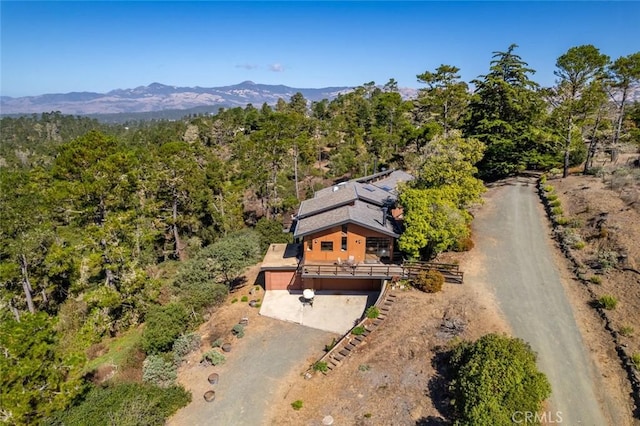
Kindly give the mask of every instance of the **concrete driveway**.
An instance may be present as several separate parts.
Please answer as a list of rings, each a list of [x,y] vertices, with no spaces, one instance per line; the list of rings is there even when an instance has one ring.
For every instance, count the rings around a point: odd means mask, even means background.
[[[552,386],[551,413],[561,412],[562,424],[599,426],[610,424],[599,403],[604,399],[596,385],[595,366],[586,351],[558,272],[551,249],[550,231],[537,195],[534,179],[519,178],[508,181],[503,185],[490,191],[488,204],[478,213],[473,223],[476,246],[475,250],[479,250],[485,266],[482,277],[465,276],[466,285],[474,285],[474,279],[488,284],[515,335],[527,341],[538,354],[538,365],[547,376]]]
[[[302,295],[302,291],[274,290],[266,291],[261,307],[260,315],[296,323],[313,328],[332,332],[343,335],[349,331],[359,320],[367,307],[374,304],[380,292],[353,292],[343,291],[339,292],[323,291],[316,291],[313,306],[303,304],[300,299]]]
[[[249,325],[244,338],[240,339],[227,356],[227,362],[221,366],[204,369],[193,386],[188,386],[193,391],[193,401],[170,418],[167,424],[174,426],[253,426],[265,424],[268,411],[273,400],[278,394],[279,387],[288,376],[301,374],[316,357],[320,357],[324,352],[324,346],[339,336],[335,334],[269,318],[262,317]],[[211,387],[206,380],[208,374],[215,371],[220,375],[219,382]],[[214,389],[217,397],[211,402],[205,402],[202,396],[204,391]]]

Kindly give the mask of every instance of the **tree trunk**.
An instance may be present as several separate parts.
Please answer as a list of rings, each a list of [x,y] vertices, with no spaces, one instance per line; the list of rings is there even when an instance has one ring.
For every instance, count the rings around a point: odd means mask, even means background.
[[[20,322],[20,314],[17,308],[10,302],[9,307],[10,310],[14,316],[16,322]]]
[[[298,148],[296,144],[294,147],[294,170],[295,188],[296,196],[297,200],[300,200],[299,196],[299,192],[298,171]]]
[[[596,150],[598,142],[598,140],[596,137],[597,129],[600,123],[601,118],[602,114],[602,108],[599,108],[594,127],[591,137],[588,151],[583,172],[585,175],[592,166],[592,162],[595,155]]]
[[[564,155],[563,174],[563,178],[569,177],[568,176],[569,165],[570,155],[571,136],[572,124],[572,118],[570,115],[569,119],[567,133],[567,137],[565,150]]]
[[[177,219],[177,205],[178,201],[177,196],[173,197],[172,209],[173,227],[172,225],[175,245],[175,254],[180,261],[184,260],[184,255],[181,244],[178,230]]]
[[[25,255],[21,253],[20,258],[20,266],[22,277],[22,283],[28,308],[31,313],[35,313],[35,308],[32,297],[32,287],[29,280],[28,271],[28,266]]]
[[[616,126],[614,136],[613,142],[614,146],[618,143],[621,131],[622,124],[624,117],[624,112],[627,95],[627,88],[625,87],[623,91],[623,95],[618,110],[618,114]]]

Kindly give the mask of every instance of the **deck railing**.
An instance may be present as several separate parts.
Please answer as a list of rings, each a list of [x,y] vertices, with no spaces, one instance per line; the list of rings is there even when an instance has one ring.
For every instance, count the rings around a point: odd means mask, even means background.
[[[401,265],[389,264],[357,264],[353,265],[343,264],[338,265],[320,264],[305,264],[300,267],[301,272],[304,277],[331,277],[354,278],[380,278],[389,279],[396,277],[402,279],[414,277],[420,272],[426,270],[436,270],[442,274],[447,282],[459,283],[463,283],[463,272],[459,271],[458,265],[432,262],[408,262]]]

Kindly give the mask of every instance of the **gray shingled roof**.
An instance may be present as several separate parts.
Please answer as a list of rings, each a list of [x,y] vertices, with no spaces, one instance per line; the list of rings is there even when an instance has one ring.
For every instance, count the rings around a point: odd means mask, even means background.
[[[351,203],[357,199],[358,195],[352,185],[342,185],[335,191],[332,189],[335,187],[328,188],[328,192],[322,194],[320,197],[318,192],[315,198],[302,201],[298,213],[298,218],[302,218]]]
[[[413,180],[414,176],[401,170],[395,170],[386,177],[377,181],[371,184],[375,186],[391,192],[395,194],[399,183]]]
[[[369,229],[394,237],[399,237],[394,231],[392,222],[387,220],[385,226],[382,225],[383,219],[383,213],[381,208],[358,200],[352,205],[346,205],[303,218],[298,220],[294,234],[294,237],[298,238],[316,232],[347,223],[355,223]]]
[[[397,197],[397,184],[414,179],[412,175],[400,170],[390,170],[373,175],[344,182],[334,186],[322,189],[316,192],[314,198],[303,201],[300,206],[297,216],[297,223],[294,236],[299,237],[348,222],[353,222],[389,235],[397,236],[393,231],[393,224],[387,223],[383,228],[381,207],[388,201],[395,201]]]

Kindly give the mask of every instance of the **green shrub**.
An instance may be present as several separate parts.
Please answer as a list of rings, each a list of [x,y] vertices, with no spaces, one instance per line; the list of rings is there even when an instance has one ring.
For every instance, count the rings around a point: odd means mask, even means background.
[[[177,337],[185,330],[188,323],[188,315],[185,308],[182,304],[172,303],[165,306],[154,306],[150,308],[145,318],[145,327],[142,337],[142,346],[144,351],[148,354],[152,354],[169,351]]]
[[[280,221],[266,218],[261,218],[256,224],[254,229],[259,235],[260,245],[263,252],[267,250],[270,244],[275,243],[291,243],[293,239],[291,233],[283,232],[283,226]]]
[[[589,281],[594,284],[600,284],[602,283],[602,279],[600,276],[594,275],[589,277]]]
[[[610,269],[616,266],[618,262],[618,253],[614,251],[606,250],[600,250],[597,255],[597,259],[598,263],[605,271]]]
[[[297,400],[293,402],[292,401],[291,405],[293,409],[297,411],[301,409],[303,406],[303,401],[301,400]]]
[[[634,353],[633,353],[631,357],[631,360],[635,368],[635,369],[640,370],[640,353],[638,352]]]
[[[466,237],[459,238],[454,244],[452,248],[453,251],[458,252],[464,252],[469,251],[474,248],[474,243],[470,236],[464,236]]]
[[[162,355],[150,355],[143,361],[143,381],[153,384],[160,387],[166,388],[174,384],[177,377],[177,369],[175,364],[166,360]]]
[[[543,190],[548,193],[552,192],[554,190],[553,186],[549,185],[545,185],[544,187],[543,185]]]
[[[571,218],[568,222],[569,227],[574,228],[580,228],[584,226],[584,222],[582,219],[578,218]]]
[[[337,342],[335,338],[333,338],[330,344],[325,345],[325,351],[328,352],[335,347],[335,346]]]
[[[365,418],[367,418],[367,419],[372,417],[372,413],[366,413],[362,416]]]
[[[569,221],[566,217],[562,216],[557,218],[556,217],[556,221],[558,225],[564,226],[568,224],[569,222]]]
[[[328,371],[328,366],[326,362],[322,361],[319,361],[315,363],[314,362],[313,369],[315,371],[323,372],[323,373]]]
[[[236,303],[238,302],[238,298],[233,298],[231,301],[232,305],[234,303]]]
[[[439,272],[435,270],[428,270],[426,271],[422,271],[414,278],[412,282],[413,286],[422,291],[429,293],[433,293],[441,291],[444,283],[444,276]]]
[[[455,412],[456,424],[483,425],[511,425],[513,413],[518,411],[535,413],[540,411],[543,402],[551,393],[551,388],[545,375],[539,371],[536,365],[536,355],[527,343],[519,339],[489,333],[472,343],[468,342],[462,343],[451,352],[450,365],[453,376],[449,388],[453,396],[452,403]]]
[[[188,311],[202,312],[208,308],[218,305],[223,302],[228,293],[228,287],[217,282],[218,273],[210,261],[201,257],[196,258],[182,263],[177,273],[173,284],[175,294]]]
[[[616,297],[611,295],[602,295],[598,300],[599,303],[602,308],[609,310],[613,310],[616,308],[618,301]]]
[[[547,200],[550,202],[557,200],[558,200],[558,196],[555,194],[548,194],[547,196]]]
[[[221,347],[223,343],[223,339],[219,338],[212,342],[211,346],[215,348],[217,347]]]
[[[551,207],[557,207],[561,206],[561,201],[557,198],[549,203]]]
[[[358,327],[354,327],[351,332],[354,335],[361,335],[365,333],[366,329],[362,326],[356,326]]]
[[[563,214],[563,210],[562,207],[561,207],[557,206],[559,207],[554,207],[551,209],[551,213],[555,216],[560,216]]]
[[[249,299],[248,296],[244,295],[246,296],[242,296],[241,298],[241,302],[248,302]]]
[[[198,334],[194,333],[188,333],[179,336],[176,340],[173,345],[172,351],[174,355],[174,361],[176,364],[180,364],[185,356],[189,353],[200,348],[201,338]]]
[[[244,337],[245,333],[244,326],[241,324],[237,324],[232,327],[232,332],[236,337],[240,338]]]
[[[583,241],[578,241],[572,245],[572,248],[577,250],[581,250],[585,247],[586,243]]]
[[[366,317],[370,319],[374,319],[379,317],[380,313],[378,307],[374,306],[370,306],[365,312]]]
[[[544,174],[540,177],[540,182],[541,184],[545,184],[547,181],[547,176],[548,175]]]
[[[205,353],[204,353],[202,357],[201,362],[207,362],[214,366],[218,365],[223,364],[226,360],[225,356],[221,353],[215,350],[211,350]]]
[[[126,426],[143,425],[156,425],[165,423],[165,419],[169,417],[180,408],[186,406],[191,400],[191,394],[181,387],[173,386],[165,389],[150,384],[128,383],[121,383],[92,389],[81,402],[65,411],[60,411],[47,421],[48,424],[57,426],[68,425],[88,425],[101,426],[122,425]]]
[[[366,364],[361,364],[358,366],[358,370],[363,372],[368,371],[370,370],[370,366]]]
[[[628,325],[625,325],[620,328],[619,333],[623,336],[627,337],[631,337],[632,336],[634,332],[634,328],[632,326]]]

